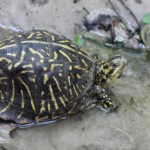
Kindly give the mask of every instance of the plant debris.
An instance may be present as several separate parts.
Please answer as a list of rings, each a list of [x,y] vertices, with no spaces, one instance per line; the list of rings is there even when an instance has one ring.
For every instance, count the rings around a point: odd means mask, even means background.
[[[88,12],[87,16],[85,16],[83,23],[84,28],[90,33],[94,34],[101,37],[106,38],[104,45],[108,47],[116,48],[119,46],[129,49],[133,52],[142,52],[148,47],[150,42],[147,42],[148,38],[146,38],[149,33],[147,29],[143,29],[141,24],[138,21],[136,17],[131,10],[130,10],[125,2],[121,0],[119,1],[121,5],[125,8],[128,13],[132,17],[131,21],[134,20],[134,24],[136,24],[136,26],[130,25],[133,24],[121,16],[119,12],[117,11],[117,7],[113,4],[111,0],[109,0],[110,3],[113,9],[108,8],[104,9],[100,9],[92,11],[91,12],[87,11]],[[150,13],[148,13],[142,18],[142,22],[146,24],[146,23],[150,23]]]

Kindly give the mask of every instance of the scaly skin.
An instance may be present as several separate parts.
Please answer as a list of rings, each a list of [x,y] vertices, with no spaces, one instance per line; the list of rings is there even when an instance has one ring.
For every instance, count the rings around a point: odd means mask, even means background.
[[[112,101],[109,97],[106,90],[114,81],[122,75],[125,67],[127,63],[126,59],[123,57],[119,56],[115,56],[106,61],[101,62],[97,61],[96,65],[96,73],[95,84],[94,89],[92,95],[98,100],[94,103],[96,103],[96,106],[103,110],[107,112],[111,111],[117,107]]]

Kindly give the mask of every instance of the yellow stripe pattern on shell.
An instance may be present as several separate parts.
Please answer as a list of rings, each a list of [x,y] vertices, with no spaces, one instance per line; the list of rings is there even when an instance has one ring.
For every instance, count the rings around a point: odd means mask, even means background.
[[[54,115],[56,110],[59,115],[59,110],[63,111],[70,101],[73,101],[73,97],[77,97],[81,95],[86,86],[82,82],[82,76],[86,73],[92,65],[92,59],[86,54],[84,50],[79,48],[67,39],[63,37],[43,31],[34,31],[29,33],[23,33],[12,36],[7,37],[5,40],[0,42],[0,63],[2,64],[0,67],[0,86],[2,89],[0,87],[0,103],[4,104],[4,108],[0,108],[0,118],[2,113],[6,113],[12,109],[16,110],[16,117],[19,121],[24,115],[28,116],[33,113],[32,117],[35,116],[35,121],[39,122],[45,119],[52,118],[58,118]],[[75,103],[69,107],[71,107],[69,113],[78,105]],[[47,115],[42,116],[45,112]]]

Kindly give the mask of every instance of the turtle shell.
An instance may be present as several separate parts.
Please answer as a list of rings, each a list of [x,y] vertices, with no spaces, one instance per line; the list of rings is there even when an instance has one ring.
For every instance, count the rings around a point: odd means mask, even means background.
[[[46,31],[40,30],[23,33],[19,33],[15,35],[5,37],[0,43],[0,117],[2,120],[6,120],[21,126],[47,123],[67,116],[82,110],[84,104],[86,100],[88,95],[86,93],[91,87],[93,82],[94,64],[92,58],[87,55],[84,50],[75,45],[68,39],[62,36],[50,33]]]

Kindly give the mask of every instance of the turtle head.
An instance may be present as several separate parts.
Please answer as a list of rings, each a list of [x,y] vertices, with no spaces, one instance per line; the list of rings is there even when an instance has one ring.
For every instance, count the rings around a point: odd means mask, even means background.
[[[105,88],[108,88],[116,79],[121,77],[123,73],[125,67],[127,63],[126,59],[123,57],[119,55],[117,55],[107,60],[103,61],[97,60],[96,65],[96,71],[95,84],[100,85]]]

